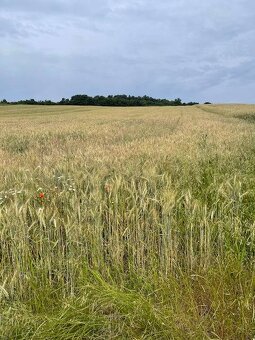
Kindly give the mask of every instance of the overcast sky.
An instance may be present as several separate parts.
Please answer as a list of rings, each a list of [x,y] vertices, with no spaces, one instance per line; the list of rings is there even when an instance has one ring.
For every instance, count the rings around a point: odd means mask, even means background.
[[[59,100],[63,97],[69,97],[75,94],[103,95],[114,94],[149,95],[156,97],[173,99],[179,97],[185,101],[240,102],[255,103],[255,0],[249,0],[89,0],[0,0],[0,99],[14,100],[24,98],[47,99]]]

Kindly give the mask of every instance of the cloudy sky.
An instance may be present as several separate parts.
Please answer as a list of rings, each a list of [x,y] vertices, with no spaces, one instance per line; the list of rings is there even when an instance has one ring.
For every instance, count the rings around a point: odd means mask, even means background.
[[[80,93],[95,95],[121,94],[144,95],[171,99],[179,97],[185,101],[240,102],[255,103],[255,0],[249,0],[104,0],[0,0],[0,99],[15,100],[23,98],[48,99],[58,100]]]

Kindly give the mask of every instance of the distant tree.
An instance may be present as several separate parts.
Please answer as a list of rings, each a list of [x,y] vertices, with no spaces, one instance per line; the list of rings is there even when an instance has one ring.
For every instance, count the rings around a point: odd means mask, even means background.
[[[174,101],[174,104],[172,105],[178,105],[176,106],[181,105],[182,105],[182,100],[180,98],[176,98]]]
[[[7,100],[5,99],[3,99],[0,103],[3,104],[8,104]]]
[[[57,105],[55,104],[64,105],[77,105],[84,106],[88,105],[99,106],[117,106],[121,107],[136,106],[175,106],[190,105],[194,105],[199,104],[196,102],[182,103],[182,101],[179,97],[173,100],[153,98],[146,95],[142,96],[132,96],[123,94],[121,95],[116,95],[100,96],[98,95],[93,97],[85,94],[79,94],[73,96],[69,99],[64,97],[58,102],[52,102],[51,100],[37,101],[30,99],[22,100],[15,102],[11,102],[8,104],[17,104],[40,105]],[[8,103],[4,99],[1,103]]]
[[[70,99],[62,98],[60,102],[58,104],[62,105],[66,105],[69,104],[69,100]]]
[[[45,100],[43,103],[43,105],[54,105],[55,103],[50,100]]]
[[[212,103],[210,102],[205,102],[204,104],[208,105]]]
[[[30,100],[25,100],[25,104],[33,105],[38,104],[34,99],[28,99]]]
[[[194,105],[198,105],[200,103],[196,102],[189,102],[184,105],[192,105],[190,106]]]

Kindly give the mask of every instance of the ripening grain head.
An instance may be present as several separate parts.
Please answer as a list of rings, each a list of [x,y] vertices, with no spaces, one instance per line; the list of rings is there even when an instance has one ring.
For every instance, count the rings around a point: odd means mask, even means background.
[[[0,106],[0,288],[1,298],[6,307],[2,332],[12,337],[27,334],[27,329],[34,330],[33,338],[52,338],[55,331],[60,337],[79,338],[100,335],[110,338],[125,334],[125,338],[150,337],[166,339],[188,336],[197,338],[224,337],[250,338],[251,331],[253,288],[252,283],[255,242],[254,225],[254,139],[253,106],[214,106],[124,108],[53,106],[11,106]],[[9,314],[10,307],[15,311],[17,320],[21,318],[17,333],[11,333],[13,319]],[[37,318],[20,316],[16,302],[29,313],[34,312]],[[63,332],[63,325],[69,325],[71,319],[74,325]],[[48,315],[48,322],[40,317],[44,312]],[[57,318],[54,310],[60,311]],[[230,315],[227,323],[225,315]]]

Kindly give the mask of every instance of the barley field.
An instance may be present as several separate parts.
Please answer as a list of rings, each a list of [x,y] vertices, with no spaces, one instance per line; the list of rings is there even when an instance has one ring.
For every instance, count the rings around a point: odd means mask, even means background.
[[[131,108],[1,105],[0,113],[0,339],[215,339],[252,340],[255,335],[255,105],[204,105],[189,107],[149,107]]]

